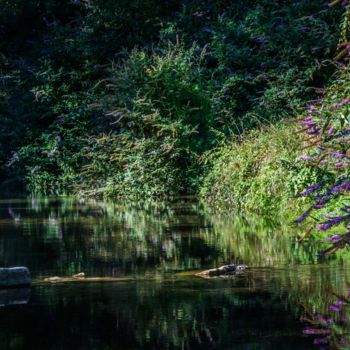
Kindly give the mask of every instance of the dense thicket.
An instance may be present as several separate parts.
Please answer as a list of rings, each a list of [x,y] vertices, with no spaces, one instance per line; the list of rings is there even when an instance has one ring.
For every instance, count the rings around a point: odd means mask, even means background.
[[[151,196],[196,192],[203,171],[202,154],[213,147],[223,135],[236,134],[264,123],[295,115],[305,102],[314,97],[333,72],[333,66],[327,62],[336,48],[341,9],[328,10],[323,1],[212,0],[124,1],[80,0],[68,1],[0,0],[0,165],[3,188],[24,187],[29,190],[46,193],[81,192],[92,194]]]
[[[304,188],[322,179],[325,173],[313,167],[309,167],[303,162],[297,159],[301,156],[303,140],[294,123],[286,125],[282,124],[272,125],[252,131],[241,140],[236,139],[223,142],[207,154],[206,158],[210,165],[209,170],[201,187],[201,196],[209,203],[211,208],[218,210],[233,211],[242,210],[262,213],[275,216],[295,209],[299,206],[304,207],[306,201],[294,201],[290,199],[302,192]]]

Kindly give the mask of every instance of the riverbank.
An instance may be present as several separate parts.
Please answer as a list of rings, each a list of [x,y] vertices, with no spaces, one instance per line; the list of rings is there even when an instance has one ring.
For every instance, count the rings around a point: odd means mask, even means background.
[[[301,159],[303,153],[301,145],[303,140],[298,130],[297,121],[290,123],[266,126],[246,134],[235,140],[222,142],[215,150],[208,153],[205,158],[209,165],[209,171],[203,183],[201,190],[201,196],[210,206],[218,210],[244,210],[276,215],[301,208],[306,205],[307,200],[292,200],[307,187],[318,180],[321,174],[317,169],[310,167]]]
[[[318,97],[321,89],[331,78],[335,68],[330,62],[338,42],[342,9],[328,9],[318,1],[308,1],[273,3],[269,1],[241,1],[225,4],[221,1],[189,1],[184,8],[176,2],[150,4],[137,1],[111,3],[97,2],[86,6],[81,2],[67,2],[66,7],[52,0],[49,6],[16,0],[16,11],[6,4],[1,18],[5,28],[0,34],[12,38],[3,40],[1,61],[5,82],[1,87],[0,150],[0,181],[3,189],[24,189],[29,192],[50,195],[70,194],[116,198],[161,198],[186,194],[198,194],[203,181],[209,186],[210,180],[203,180],[215,171],[207,167],[203,155],[217,148],[222,139],[229,140],[234,136],[247,135],[251,129],[256,138],[262,125],[268,125],[298,114],[309,100]],[[271,190],[277,200],[282,187],[278,185]],[[254,208],[251,198],[245,200],[248,207]],[[242,182],[239,202],[246,188]],[[18,27],[26,29],[14,35]],[[262,193],[261,205],[267,203]],[[268,140],[263,132],[260,140]],[[110,16],[123,12],[125,16]]]

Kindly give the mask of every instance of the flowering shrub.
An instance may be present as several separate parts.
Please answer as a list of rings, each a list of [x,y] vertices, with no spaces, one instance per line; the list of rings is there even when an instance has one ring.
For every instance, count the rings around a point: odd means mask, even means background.
[[[350,67],[340,65],[337,78],[325,97],[308,106],[307,115],[301,119],[301,132],[305,133],[304,146],[305,154],[298,159],[311,167],[319,169],[325,174],[320,182],[313,184],[297,196],[302,197],[309,197],[312,201],[312,205],[295,221],[298,223],[307,222],[319,232],[332,232],[339,226],[343,226],[347,228],[343,233],[330,233],[328,240],[333,246],[319,255],[328,255],[349,244],[350,240],[350,235],[348,231],[350,222],[350,204],[349,200],[350,182],[349,168],[350,164],[350,150],[349,146],[350,138],[350,87]],[[309,228],[308,233],[312,233]]]
[[[321,350],[342,349],[348,349],[350,345],[350,336],[349,331],[350,323],[349,314],[350,294],[349,292],[343,295],[337,295],[337,299],[332,303],[328,305],[329,311],[326,315],[322,314],[306,309],[306,315],[301,319],[310,324],[302,330],[305,335],[314,337],[313,341],[314,345],[318,345]]]

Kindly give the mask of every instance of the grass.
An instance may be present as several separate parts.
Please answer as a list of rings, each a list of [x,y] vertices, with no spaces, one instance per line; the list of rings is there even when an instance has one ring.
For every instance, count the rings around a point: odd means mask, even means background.
[[[316,181],[320,174],[312,168],[308,167],[297,159],[301,154],[301,139],[294,124],[278,124],[263,127],[252,131],[242,136],[228,142],[224,141],[216,148],[205,155],[204,160],[210,169],[207,175],[204,179],[200,193],[202,198],[214,209],[234,210],[241,209],[259,212],[267,212],[275,214],[283,212],[296,206],[306,204],[301,200],[297,202],[289,199],[302,191],[307,185]]]

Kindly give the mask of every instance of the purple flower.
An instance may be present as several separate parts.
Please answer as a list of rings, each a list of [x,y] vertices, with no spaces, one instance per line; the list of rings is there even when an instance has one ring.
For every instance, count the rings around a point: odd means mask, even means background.
[[[325,320],[322,315],[318,314],[317,313],[316,319],[320,322],[325,322]]]
[[[342,239],[342,236],[338,234],[336,235],[334,235],[328,238],[327,240],[331,242],[335,242],[338,241],[341,237]]]
[[[333,157],[338,159],[347,158],[346,154],[341,153],[337,152],[333,154]]]
[[[315,157],[311,157],[307,155],[303,155],[299,157],[298,156],[298,160],[309,161],[315,160]]]
[[[348,164],[347,162],[339,162],[335,164],[335,167],[339,167],[337,168],[342,167]]]
[[[310,135],[319,135],[321,130],[321,128],[315,128],[312,130],[307,131],[307,134]]]
[[[350,133],[350,129],[346,129],[344,130],[340,133],[343,137],[344,136],[349,135]]]
[[[317,115],[319,113],[315,107],[314,105],[310,105],[307,111],[307,115]]]
[[[318,314],[316,317],[317,321],[321,323],[324,326],[330,325],[328,324],[330,323],[328,319],[326,319],[321,315]]]
[[[349,103],[350,102],[350,98],[348,98],[350,97],[346,98],[339,102],[334,104],[334,107],[338,108],[344,106],[344,105]]]
[[[348,181],[344,181],[344,182],[337,185],[331,188],[328,192],[329,194],[334,193],[338,193],[342,191],[349,191],[350,189],[350,182]]]
[[[333,304],[330,304],[329,307],[333,312],[339,312],[341,311],[341,307],[337,305]]]
[[[305,120],[306,119],[312,119],[310,118],[305,118],[304,121],[302,124],[305,126],[309,127],[313,127],[316,126],[316,123],[310,120]]]
[[[304,213],[298,217],[295,221],[295,223],[299,223],[305,220],[310,214],[310,212],[306,212]]]
[[[349,341],[343,337],[342,336],[339,342],[339,343],[341,346],[345,346],[349,344]]]
[[[320,231],[324,231],[329,229],[334,226],[338,225],[342,222],[350,217],[350,215],[346,215],[344,216],[340,216],[334,217],[327,221],[322,223],[318,226],[318,230]]]
[[[313,343],[314,345],[325,344],[327,343],[327,339],[325,338],[315,338],[313,341]]]
[[[319,183],[315,183],[317,184],[312,185],[305,190],[305,191],[298,195],[296,196],[299,197],[304,197],[313,193],[323,186]]]
[[[328,203],[331,199],[331,197],[324,197],[323,199],[323,198],[318,201],[316,203],[313,207],[313,209],[320,209],[324,207],[324,205]],[[320,198],[320,197],[316,196],[314,196],[315,199]]]
[[[339,299],[335,302],[335,305],[340,306],[340,305],[344,305],[345,303],[343,300]]]
[[[335,129],[333,128],[335,127],[330,127],[330,129],[328,131],[328,135],[332,135],[333,134]]]
[[[344,62],[336,61],[337,64],[341,67],[346,67],[347,66]]]
[[[328,329],[312,328],[305,328],[303,331],[304,334],[312,335],[329,334],[330,332],[330,330]]]

